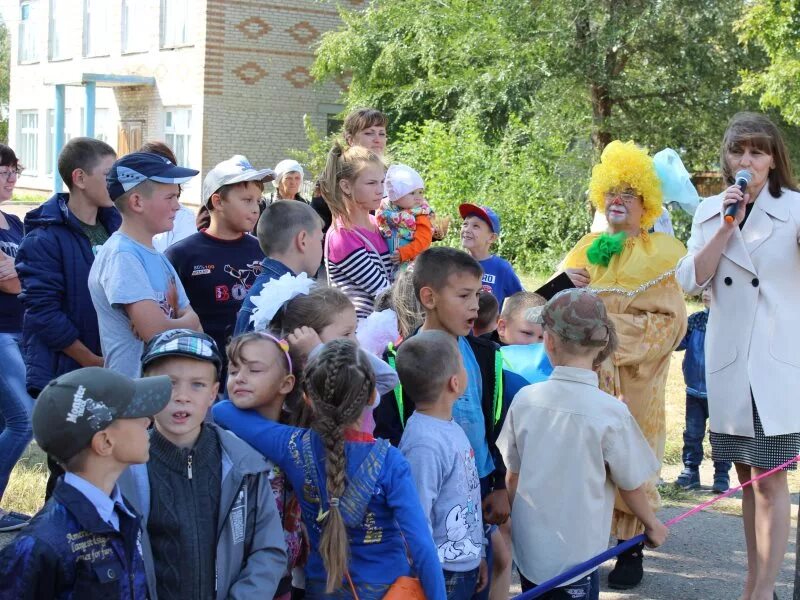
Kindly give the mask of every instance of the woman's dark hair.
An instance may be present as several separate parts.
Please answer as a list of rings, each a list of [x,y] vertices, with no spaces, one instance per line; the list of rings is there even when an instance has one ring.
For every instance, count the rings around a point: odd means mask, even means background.
[[[327,575],[326,591],[330,593],[340,587],[349,561],[349,541],[343,518],[339,508],[339,501],[345,492],[346,474],[346,463],[344,429],[356,422],[375,393],[375,377],[366,355],[353,341],[338,339],[327,343],[320,353],[307,366],[303,382],[303,389],[313,408],[314,416],[311,427],[319,436],[325,449],[326,493],[329,505],[322,522],[322,534],[319,547]]]
[[[4,144],[0,144],[0,166],[10,166],[15,168],[19,166],[19,160],[12,148]]]
[[[769,173],[768,178],[769,192],[774,197],[781,197],[783,187],[798,192],[787,150],[782,134],[776,125],[763,114],[750,112],[740,112],[733,116],[729,122],[722,141],[720,162],[723,178],[728,185],[733,185],[735,181],[735,176],[728,163],[728,153],[740,151],[743,146],[749,146],[760,150],[772,156],[774,164]]]

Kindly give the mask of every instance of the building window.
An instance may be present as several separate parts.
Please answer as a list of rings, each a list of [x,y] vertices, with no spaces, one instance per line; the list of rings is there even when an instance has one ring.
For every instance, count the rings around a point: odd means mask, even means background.
[[[190,32],[191,0],[161,0],[161,48],[172,48],[189,45],[191,44]]]
[[[174,152],[179,165],[184,166],[189,166],[189,151],[191,140],[190,126],[191,126],[191,108],[167,108],[165,115],[165,126],[164,131],[166,144],[172,148]]]
[[[110,32],[109,13],[109,4],[108,0],[85,0],[84,11],[84,56],[88,57],[108,55],[110,46],[109,39]]]
[[[64,134],[64,143],[66,144],[70,139],[84,135],[85,128],[84,113],[83,107],[77,113],[73,113],[72,109],[66,107],[65,111]],[[55,109],[48,109],[46,115],[46,150],[44,171],[47,175],[51,175],[53,171],[53,156],[55,141]]]
[[[38,121],[38,112],[34,110],[22,110],[17,112],[17,143],[15,149],[22,165],[26,170],[26,174],[31,175],[36,175],[38,170],[38,142],[39,138]]]
[[[95,138],[111,145],[117,141],[112,138],[113,129],[111,122],[111,111],[107,108],[97,108],[95,114]]]
[[[38,34],[39,0],[27,0],[20,3],[19,41],[18,56],[19,63],[30,63],[38,61],[39,57],[38,50]]]
[[[70,5],[62,0],[50,0],[49,25],[49,59],[53,61],[66,59],[70,58],[69,45],[71,37],[68,24],[71,19],[70,10]]]
[[[147,9],[148,2],[145,0],[123,0],[122,11],[122,53],[130,53],[147,51],[149,45],[148,26],[150,20]]]

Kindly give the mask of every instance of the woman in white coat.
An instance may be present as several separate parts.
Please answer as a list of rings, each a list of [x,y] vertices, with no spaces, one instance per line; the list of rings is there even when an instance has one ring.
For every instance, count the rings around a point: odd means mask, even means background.
[[[695,213],[687,255],[678,263],[677,276],[686,293],[694,294],[710,285],[713,291],[706,337],[706,367],[713,459],[734,462],[740,482],[746,481],[797,456],[800,451],[800,404],[796,384],[800,379],[800,255],[800,200],[784,142],[778,129],[763,114],[739,113],[731,119],[722,143],[721,162],[724,179],[731,185],[738,170],[748,170],[752,177],[745,194],[734,184],[721,194],[704,200]],[[743,515],[749,567],[742,600],[768,600],[773,598],[775,581],[786,550],[790,526],[790,505],[785,469],[743,490]],[[726,207],[737,204],[736,217],[730,224],[723,217]]]

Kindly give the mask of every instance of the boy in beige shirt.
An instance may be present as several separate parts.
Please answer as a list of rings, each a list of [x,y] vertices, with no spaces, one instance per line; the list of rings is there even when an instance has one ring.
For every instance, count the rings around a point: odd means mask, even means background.
[[[659,468],[658,462],[625,404],[598,389],[598,377],[592,369],[616,349],[616,335],[601,300],[588,291],[572,289],[561,292],[547,303],[539,319],[544,327],[544,344],[554,370],[549,380],[522,389],[514,399],[497,444],[507,466],[507,486],[512,505],[513,553],[525,591],[604,551],[608,543],[616,488],[644,525],[649,545],[656,547],[663,543],[667,535],[666,527],[656,518],[641,487]],[[599,599],[599,574],[595,569],[545,594],[542,599]]]

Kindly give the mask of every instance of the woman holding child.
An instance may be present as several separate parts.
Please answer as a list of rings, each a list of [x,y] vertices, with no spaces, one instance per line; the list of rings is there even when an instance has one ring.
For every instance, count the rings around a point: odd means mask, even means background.
[[[712,286],[712,307],[706,333],[706,372],[713,459],[734,462],[740,482],[745,482],[796,457],[800,451],[800,410],[794,385],[800,375],[800,320],[795,309],[800,301],[800,198],[784,141],[778,128],[764,115],[740,112],[731,119],[721,144],[722,176],[730,187],[720,194],[705,200],[695,212],[687,256],[678,263],[677,277],[688,294]],[[744,489],[742,502],[748,563],[743,600],[767,600],[773,598],[775,582],[786,549],[790,526],[790,501],[786,471],[796,469],[796,463]],[[735,184],[742,169],[752,176],[744,192]],[[729,206],[737,207],[731,219],[724,217]]]
[[[610,394],[623,398],[659,461],[663,458],[665,439],[665,388],[671,355],[685,333],[687,316],[683,293],[675,277],[675,266],[686,251],[682,243],[667,234],[647,232],[662,212],[662,191],[652,158],[632,142],[614,141],[605,148],[599,164],[594,167],[589,190],[590,201],[608,218],[607,232],[587,234],[566,257],[563,266],[576,287],[588,287],[599,295],[618,334],[619,344],[617,351],[605,360],[599,368],[600,388]],[[627,589],[639,584],[643,575],[641,544],[621,554],[609,577],[610,588]],[[621,542],[642,533],[645,527],[617,495],[611,532]],[[661,504],[654,477],[644,489],[654,510]]]

